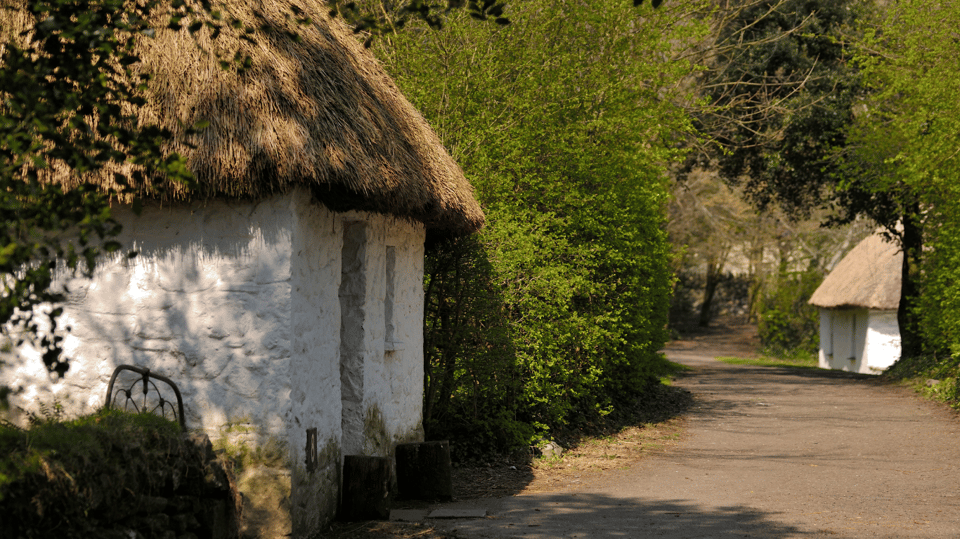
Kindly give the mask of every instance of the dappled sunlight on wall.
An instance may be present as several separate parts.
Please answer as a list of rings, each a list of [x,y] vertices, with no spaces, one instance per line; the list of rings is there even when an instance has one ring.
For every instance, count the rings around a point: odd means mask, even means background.
[[[135,363],[172,377],[180,387],[187,405],[187,424],[212,430],[229,422],[253,419],[270,409],[273,417],[259,417],[266,434],[281,434],[284,425],[277,412],[290,393],[287,372],[290,308],[290,197],[278,197],[257,204],[212,202],[188,209],[147,207],[139,218],[122,209],[114,213],[125,226],[120,241],[139,252],[133,260],[121,255],[102,263],[91,280],[74,277],[62,279],[70,292],[63,324],[72,329],[66,340],[66,352],[74,360],[63,382],[47,385],[44,368],[30,348],[20,352],[24,359],[10,385],[29,387],[17,403],[35,412],[39,403],[55,399],[71,402],[77,413],[102,405],[107,381],[115,365]]]

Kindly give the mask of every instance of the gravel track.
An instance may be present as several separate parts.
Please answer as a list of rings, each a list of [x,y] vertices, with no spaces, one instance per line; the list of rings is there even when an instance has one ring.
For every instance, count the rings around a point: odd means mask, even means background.
[[[491,513],[489,519],[454,521],[446,527],[460,537],[643,537],[698,538],[743,537],[960,538],[960,422],[953,411],[918,399],[909,389],[882,384],[876,377],[813,369],[793,369],[729,365],[714,360],[716,356],[750,352],[729,328],[717,335],[673,343],[666,351],[667,356],[694,369],[676,382],[694,393],[696,401],[686,421],[687,434],[677,447],[624,470],[614,470],[590,479],[575,491],[532,493],[481,502]]]

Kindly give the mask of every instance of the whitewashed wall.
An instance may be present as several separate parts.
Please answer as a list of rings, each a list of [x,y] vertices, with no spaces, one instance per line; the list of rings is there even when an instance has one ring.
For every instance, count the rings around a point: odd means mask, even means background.
[[[901,351],[901,343],[896,311],[880,311],[872,310],[868,312],[869,317],[865,339],[864,357],[863,362],[868,370],[863,372],[878,373],[889,367],[899,359]]]
[[[132,261],[119,257],[100,266],[92,280],[72,279],[67,283],[70,291],[63,321],[73,329],[66,341],[66,352],[73,360],[64,381],[49,385],[42,365],[31,349],[21,351],[25,361],[15,369],[4,369],[7,384],[27,387],[14,403],[32,411],[55,396],[67,403],[69,412],[87,412],[101,405],[111,371],[119,364],[143,365],[177,380],[187,404],[187,423],[192,427],[205,428],[215,435],[218,427],[231,421],[254,420],[267,435],[284,432],[283,404],[289,401],[290,319],[291,197],[282,197],[255,204],[212,203],[192,208],[147,208],[139,218],[121,208],[114,211],[124,226],[121,243],[140,252]]]
[[[900,357],[900,339],[896,311],[882,311],[862,309],[828,309],[820,308],[820,337],[819,364],[821,368],[834,369],[867,374],[878,374],[891,365]]]
[[[422,439],[423,225],[363,211],[337,214],[314,202],[307,191],[298,191],[254,203],[221,201],[171,208],[147,207],[139,217],[120,207],[114,213],[125,226],[120,241],[141,253],[131,261],[121,256],[100,266],[92,280],[69,279],[70,294],[63,321],[73,329],[65,344],[72,366],[63,380],[52,384],[36,352],[24,347],[12,364],[0,372],[0,383],[25,389],[11,400],[13,406],[37,413],[40,403],[63,402],[69,414],[91,411],[102,404],[110,374],[120,363],[144,366],[175,379],[183,395],[188,426],[218,437],[231,425],[251,430],[253,443],[274,437],[287,443],[291,456],[293,530],[299,535],[318,530],[333,514],[343,452],[388,456],[397,442]],[[342,311],[342,277],[358,271],[361,302],[348,318]],[[351,265],[343,263],[345,224],[361,224],[360,258]],[[344,378],[359,380],[358,423],[348,421],[341,389]],[[306,470],[307,429],[317,429],[317,467]],[[346,342],[358,342],[355,365],[345,371],[341,356]],[[392,284],[387,284],[387,252],[392,252]],[[388,313],[392,313],[392,340],[388,344]],[[353,334],[340,335],[344,326]]]
[[[371,226],[368,251],[370,298],[367,307],[372,314],[365,338],[364,407],[368,428],[374,426],[378,411],[388,438],[379,439],[375,436],[367,436],[361,453],[369,455],[389,456],[396,442],[422,440],[423,329],[423,277],[424,247],[422,234],[414,234],[410,224],[391,220],[378,221]],[[392,251],[391,278],[387,278],[387,250]],[[392,335],[387,334],[388,323],[385,316],[388,311],[392,311]],[[392,304],[389,309],[386,303],[388,284],[391,290]],[[412,387],[420,388],[417,393],[406,389]]]
[[[819,368],[828,369],[833,369],[831,362],[833,358],[832,319],[832,310],[821,308],[819,310],[819,339],[818,364]]]
[[[857,372],[856,331],[856,310],[835,310],[821,309],[821,343],[820,366],[824,368]],[[825,349],[823,345],[829,345],[829,349]]]

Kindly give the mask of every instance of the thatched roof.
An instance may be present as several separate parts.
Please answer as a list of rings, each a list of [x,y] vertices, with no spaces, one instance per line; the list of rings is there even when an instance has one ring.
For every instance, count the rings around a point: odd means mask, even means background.
[[[883,310],[897,310],[900,301],[902,253],[899,246],[878,233],[866,238],[847,254],[826,278],[810,299],[809,303],[823,308],[863,308]]]
[[[141,118],[172,130],[176,135],[169,149],[186,156],[200,187],[188,194],[175,187],[161,196],[170,200],[218,197],[259,198],[300,186],[311,188],[320,201],[335,210],[362,209],[424,221],[428,229],[465,233],[481,228],[484,217],[467,180],[424,119],[402,95],[382,67],[339,20],[331,20],[322,1],[305,0],[296,5],[314,23],[306,27],[294,24],[289,0],[221,0],[215,4],[227,18],[235,17],[256,30],[251,36],[255,44],[240,39],[240,31],[226,28],[215,43],[203,36],[198,40],[185,31],[159,30],[155,39],[143,39],[140,70],[153,75],[148,105],[140,112]],[[237,51],[252,58],[252,67],[244,73],[223,70],[210,50],[218,50],[229,60]],[[185,138],[183,126],[193,125],[206,120],[211,125],[198,135]]]

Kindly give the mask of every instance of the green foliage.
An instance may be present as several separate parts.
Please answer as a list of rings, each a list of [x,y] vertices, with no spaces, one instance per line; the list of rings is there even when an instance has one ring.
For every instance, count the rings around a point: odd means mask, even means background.
[[[946,403],[956,409],[960,409],[960,350],[955,348],[953,352],[940,356],[929,354],[901,359],[883,373],[884,377],[890,380],[912,384],[917,391],[929,399]]]
[[[960,173],[960,155],[956,152],[960,138],[960,106],[954,96],[960,80],[960,67],[957,63],[960,47],[952,31],[960,22],[960,7],[954,2],[927,2],[907,1],[888,6],[886,19],[868,32],[857,59],[872,92],[870,99],[864,102],[852,135],[861,150],[855,156],[866,165],[860,168],[880,171],[867,179],[873,192],[896,192],[898,199],[910,202],[904,215],[922,229],[924,246],[918,242],[908,250],[911,261],[922,259],[910,270],[923,281],[916,293],[917,303],[909,312],[917,320],[913,325],[921,332],[926,352],[942,357],[958,342],[956,330],[960,327],[960,291],[957,287],[960,262],[955,253],[960,241],[960,214],[956,179]]]
[[[4,219],[0,231],[0,269],[3,275],[3,294],[0,298],[0,327],[17,341],[34,340],[48,368],[62,377],[69,365],[62,355],[62,335],[57,323],[62,310],[55,305],[64,298],[64,290],[52,287],[59,271],[93,271],[98,256],[121,248],[112,238],[121,230],[110,214],[109,197],[124,196],[143,187],[148,178],[163,176],[173,181],[190,179],[181,157],[161,152],[169,133],[152,125],[141,125],[135,116],[147,78],[130,70],[139,60],[134,47],[136,39],[151,35],[161,3],[156,1],[132,3],[121,0],[33,0],[3,2],[0,71],[0,207]],[[115,184],[115,189],[105,189],[93,183]]]
[[[957,362],[954,362],[953,369],[949,376],[944,377],[936,382],[931,382],[928,386],[926,383],[919,385],[920,393],[929,399],[941,402],[947,403],[955,409],[960,408],[960,377],[960,368],[958,368]]]
[[[774,367],[807,368],[819,368],[817,354],[805,351],[795,349],[782,354],[764,355],[757,358],[718,357],[717,360],[729,364]]]
[[[858,61],[873,92],[860,119],[858,135],[875,137],[864,141],[877,142],[877,148],[886,152],[880,157],[894,165],[895,177],[888,179],[887,183],[903,183],[927,194],[940,196],[948,194],[939,189],[953,182],[960,157],[956,152],[956,142],[960,128],[960,119],[956,114],[960,108],[953,96],[956,82],[960,79],[960,69],[956,62],[956,55],[960,48],[950,30],[960,19],[960,8],[953,2],[921,2],[909,1],[899,3],[889,9],[886,19],[879,28],[872,29],[865,40]],[[881,139],[875,128],[885,126]]]
[[[16,521],[23,525],[29,524],[36,536],[44,536],[56,529],[84,519],[84,512],[95,506],[115,504],[128,497],[126,489],[132,485],[141,487],[139,494],[146,494],[164,486],[165,479],[150,471],[151,463],[161,461],[170,451],[169,439],[179,439],[180,429],[177,423],[152,414],[130,414],[114,410],[104,410],[66,422],[56,418],[37,418],[27,430],[8,424],[0,424],[0,499],[5,529]],[[31,504],[17,503],[18,499],[34,500]]]
[[[640,390],[661,366],[656,352],[664,342],[671,281],[668,248],[663,227],[667,189],[664,166],[682,154],[673,144],[691,131],[686,116],[674,102],[683,96],[677,85],[694,67],[674,57],[702,28],[676,10],[641,8],[642,20],[629,4],[600,0],[584,3],[544,0],[521,5],[509,13],[511,24],[500,29],[478,24],[464,16],[451,16],[441,33],[413,30],[377,41],[377,52],[401,87],[434,126],[475,187],[489,224],[478,236],[433,244],[427,256],[425,428],[429,436],[471,440],[469,445],[501,448],[528,444],[537,433],[600,415]]]
[[[931,247],[925,255],[923,292],[920,297],[918,306],[926,353],[941,357],[949,355],[950,350],[960,347],[960,269],[960,206],[954,202],[958,198],[953,198],[938,205],[938,220],[941,224],[929,234],[928,243]]]
[[[806,271],[781,274],[771,290],[767,292],[760,305],[758,327],[761,343],[767,351],[776,355],[795,353],[806,355],[817,352],[819,344],[819,313],[817,308],[808,303],[810,298],[823,279],[822,273],[815,268]]]

